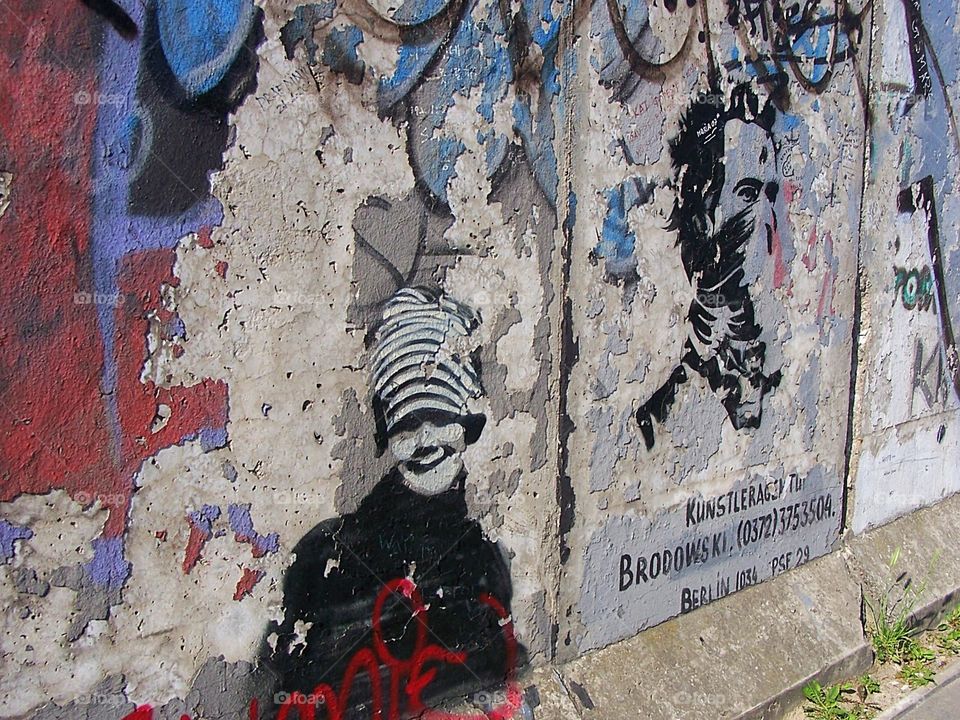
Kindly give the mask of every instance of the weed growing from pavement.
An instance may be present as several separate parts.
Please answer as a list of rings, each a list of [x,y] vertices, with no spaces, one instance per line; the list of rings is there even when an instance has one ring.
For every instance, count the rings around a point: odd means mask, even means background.
[[[911,626],[912,616],[927,585],[927,578],[938,557],[934,557],[926,577],[915,585],[906,573],[899,573],[878,599],[867,599],[870,615],[865,629],[875,650],[877,664],[874,668],[890,680],[894,677],[906,687],[919,688],[936,683],[936,670],[944,665],[946,656],[960,656],[960,605],[954,608],[934,630],[921,635],[922,628]],[[803,688],[806,701],[803,707],[804,714],[811,720],[866,720],[873,717],[882,707],[868,699],[882,692],[881,683],[871,674],[865,674],[855,681],[824,687],[815,680]],[[900,555],[898,549],[888,563],[892,575]],[[888,673],[881,670],[883,665],[894,666]]]
[[[812,720],[866,720],[872,717],[877,707],[867,702],[868,698],[880,689],[879,683],[869,675],[864,675],[855,683],[845,683],[824,687],[814,680],[802,689],[807,702],[803,712]]]
[[[947,654],[956,655],[960,654],[960,605],[937,627],[937,646]]]
[[[823,687],[816,679],[803,688],[803,693],[808,702],[804,712],[814,720],[848,720],[851,716],[849,711],[843,706],[844,696],[853,692],[852,686],[845,684]]]
[[[880,683],[869,674],[863,674],[858,680],[858,693],[863,701],[867,696],[880,692]]]
[[[893,662],[899,665],[914,662],[927,662],[933,659],[933,653],[919,645],[915,638],[921,628],[911,626],[910,620],[920,598],[925,591],[930,571],[938,559],[935,555],[926,577],[917,585],[906,572],[900,573],[879,596],[872,601],[868,597],[864,597],[870,610],[872,625],[868,631],[879,663]],[[888,564],[889,570],[893,573],[900,556],[899,547],[893,554]]]
[[[905,682],[912,688],[919,688],[931,684],[935,682],[935,673],[928,663],[920,661],[913,661],[902,666],[897,676]]]

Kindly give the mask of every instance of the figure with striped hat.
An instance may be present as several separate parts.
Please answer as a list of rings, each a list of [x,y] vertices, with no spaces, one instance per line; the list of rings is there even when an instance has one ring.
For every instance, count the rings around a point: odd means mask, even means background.
[[[512,583],[504,552],[467,513],[465,488],[469,477],[462,458],[466,446],[478,439],[486,418],[477,408],[483,394],[478,353],[480,314],[440,291],[417,287],[400,289],[384,304],[370,353],[370,393],[380,450],[391,454],[394,465],[352,512],[321,522],[296,544],[294,561],[284,577],[283,619],[267,626],[259,662],[273,678],[274,699],[307,698],[318,688],[344,693],[350,703],[340,711],[346,720],[374,717],[414,717],[433,707],[481,707],[487,716],[529,720],[533,715],[515,680],[516,668],[526,662],[526,651],[515,639],[510,611]],[[337,681],[349,682],[346,693]]]
[[[467,445],[478,438],[485,421],[483,414],[471,412],[470,405],[483,394],[478,371],[476,330],[480,323],[479,316],[470,308],[440,293],[423,288],[403,288],[386,303],[372,358],[373,403],[381,445],[387,444],[398,463],[397,467],[407,486],[419,494],[432,495],[448,490],[463,470],[461,454]]]

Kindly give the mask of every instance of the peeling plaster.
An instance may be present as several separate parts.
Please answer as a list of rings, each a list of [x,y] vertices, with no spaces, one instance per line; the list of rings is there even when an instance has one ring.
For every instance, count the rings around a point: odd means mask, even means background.
[[[91,26],[80,3],[58,21],[74,40],[60,58],[69,80],[49,73],[35,47],[10,45],[13,97],[24,108],[2,153],[0,223],[14,230],[5,327],[26,377],[0,385],[18,444],[0,512],[1,639],[18,676],[0,681],[0,713],[13,716],[118,720],[148,703],[157,719],[246,717],[252,697],[273,707],[271,668],[253,666],[261,647],[281,644],[267,623],[285,619],[285,579],[297,544],[310,529],[355,511],[401,460],[379,426],[369,379],[382,307],[401,287],[424,286],[464,304],[478,316],[478,385],[466,408],[486,424],[462,451],[465,511],[504,557],[515,634],[533,661],[565,660],[692,609],[691,591],[716,600],[743,571],[758,583],[787,539],[739,547],[728,519],[688,520],[689,503],[761,496],[771,483],[789,489],[754,507],[784,509],[788,494],[834,508],[788,541],[816,556],[831,550],[838,536],[843,483],[854,489],[853,529],[856,533],[956,492],[957,348],[948,346],[960,312],[956,134],[951,114],[958,68],[956,9],[924,0],[918,3],[947,85],[911,43],[909,6],[887,0],[865,19],[863,38],[834,17],[789,41],[801,62],[780,64],[781,88],[751,62],[743,40],[766,47],[747,19],[703,29],[692,5],[632,4],[618,20],[602,2],[581,13],[570,3],[521,3],[509,23],[489,1],[457,6],[344,2],[264,7],[240,0],[215,17],[182,24],[131,9],[132,39],[121,24]],[[733,193],[722,194],[691,242],[675,218],[691,214],[683,183],[697,171],[677,147],[681,127],[716,109],[731,113],[742,82],[756,94],[751,133],[724,136],[718,178],[755,174],[753,144],[770,140],[775,156],[755,198],[761,209],[744,239],[724,225]],[[639,583],[641,560],[704,540],[709,560]],[[730,262],[716,240],[743,240],[744,262],[710,288],[710,263]],[[940,269],[923,308],[898,280],[925,268]],[[347,554],[327,559],[325,580],[349,569]],[[837,36],[843,58],[822,55],[827,31]],[[299,623],[291,649],[303,650],[312,625]],[[830,73],[814,93],[799,73]],[[619,23],[636,55],[627,57],[613,27]],[[54,450],[32,445],[40,437],[58,437]],[[712,147],[709,126],[693,147]],[[573,688],[585,706],[592,704],[588,688]],[[715,535],[730,549],[711,557]]]

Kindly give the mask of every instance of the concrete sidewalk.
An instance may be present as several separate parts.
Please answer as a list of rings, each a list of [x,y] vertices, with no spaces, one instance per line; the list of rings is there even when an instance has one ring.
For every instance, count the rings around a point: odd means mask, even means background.
[[[937,684],[911,694],[876,718],[876,720],[958,720],[960,716],[960,663],[955,663],[947,673],[938,679]]]

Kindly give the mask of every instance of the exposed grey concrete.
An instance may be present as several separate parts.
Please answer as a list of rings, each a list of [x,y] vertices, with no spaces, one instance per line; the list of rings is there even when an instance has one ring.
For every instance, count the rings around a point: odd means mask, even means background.
[[[651,720],[708,719],[767,716],[790,705],[799,695],[800,689],[812,676],[844,677],[866,668],[873,658],[859,621],[860,589],[839,557],[833,554],[762,585],[722,599],[696,612],[665,623],[637,636],[571,662],[560,670],[566,686],[573,689],[583,718],[645,717]]]
[[[881,596],[901,573],[906,573],[919,594],[914,604],[913,618],[917,624],[928,625],[936,622],[943,610],[955,603],[960,593],[960,559],[955,550],[956,539],[960,536],[960,496],[955,496],[936,506],[922,510],[851,540],[848,547],[853,560],[852,567],[862,584],[868,600]],[[899,549],[899,556],[894,569],[889,568],[891,559]]]
[[[521,686],[526,688],[532,685],[536,688],[536,703],[530,703],[537,720],[579,720],[583,717],[575,703],[572,693],[564,685],[564,678],[555,666],[544,666],[529,672],[527,676],[521,678]]]

